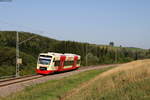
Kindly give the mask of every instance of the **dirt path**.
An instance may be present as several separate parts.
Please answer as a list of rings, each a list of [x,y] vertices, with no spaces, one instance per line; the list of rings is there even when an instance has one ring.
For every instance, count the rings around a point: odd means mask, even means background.
[[[115,66],[115,64],[111,64],[113,65],[107,65],[95,66],[91,66],[86,68],[85,66],[85,68],[81,68],[77,70],[68,72],[62,73],[51,75],[50,75],[36,79],[31,80],[23,82],[10,85],[2,87],[0,87],[0,96],[3,97],[10,95],[12,93],[13,93],[23,90],[25,87],[41,83],[45,82],[49,80],[53,80],[60,79],[64,77],[66,77],[72,75],[78,74],[78,73],[86,71],[95,69],[99,69],[107,67]]]

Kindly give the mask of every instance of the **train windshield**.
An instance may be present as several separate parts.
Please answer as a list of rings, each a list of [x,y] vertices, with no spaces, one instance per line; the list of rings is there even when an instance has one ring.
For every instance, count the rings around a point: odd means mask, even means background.
[[[52,59],[48,59],[40,58],[39,60],[39,64],[48,65],[50,64],[51,60]]]

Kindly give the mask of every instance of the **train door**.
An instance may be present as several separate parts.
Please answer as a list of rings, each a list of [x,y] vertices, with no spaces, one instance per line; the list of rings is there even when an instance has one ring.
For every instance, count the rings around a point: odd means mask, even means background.
[[[60,59],[60,65],[58,69],[60,71],[62,71],[64,67],[64,62],[66,58],[66,56],[61,56]]]

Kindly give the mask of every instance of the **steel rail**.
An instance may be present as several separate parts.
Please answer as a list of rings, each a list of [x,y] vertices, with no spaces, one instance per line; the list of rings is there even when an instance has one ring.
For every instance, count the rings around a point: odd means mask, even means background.
[[[0,87],[11,85],[17,83],[19,83],[31,80],[37,79],[45,76],[41,75],[29,75],[31,76],[27,76],[15,78],[5,80],[1,80],[0,83]]]

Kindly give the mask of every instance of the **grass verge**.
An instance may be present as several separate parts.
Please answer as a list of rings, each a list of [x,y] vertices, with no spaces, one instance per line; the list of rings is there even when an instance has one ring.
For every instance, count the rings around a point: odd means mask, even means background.
[[[24,90],[20,92],[16,93],[4,98],[0,98],[3,100],[58,100],[62,98],[65,94],[66,93],[72,89],[77,87],[81,84],[88,81],[93,78],[97,75],[114,67],[107,67],[109,68],[105,68],[97,70],[92,70],[84,72],[78,73],[80,74],[70,76],[59,80],[51,80],[45,83],[39,84],[32,86],[28,87]]]
[[[74,90],[74,94],[66,98],[63,99],[68,100],[150,100],[150,60],[138,60],[140,61],[136,61],[122,65],[119,67],[114,68],[98,75],[87,83],[82,86],[79,87],[81,88],[77,88]]]

